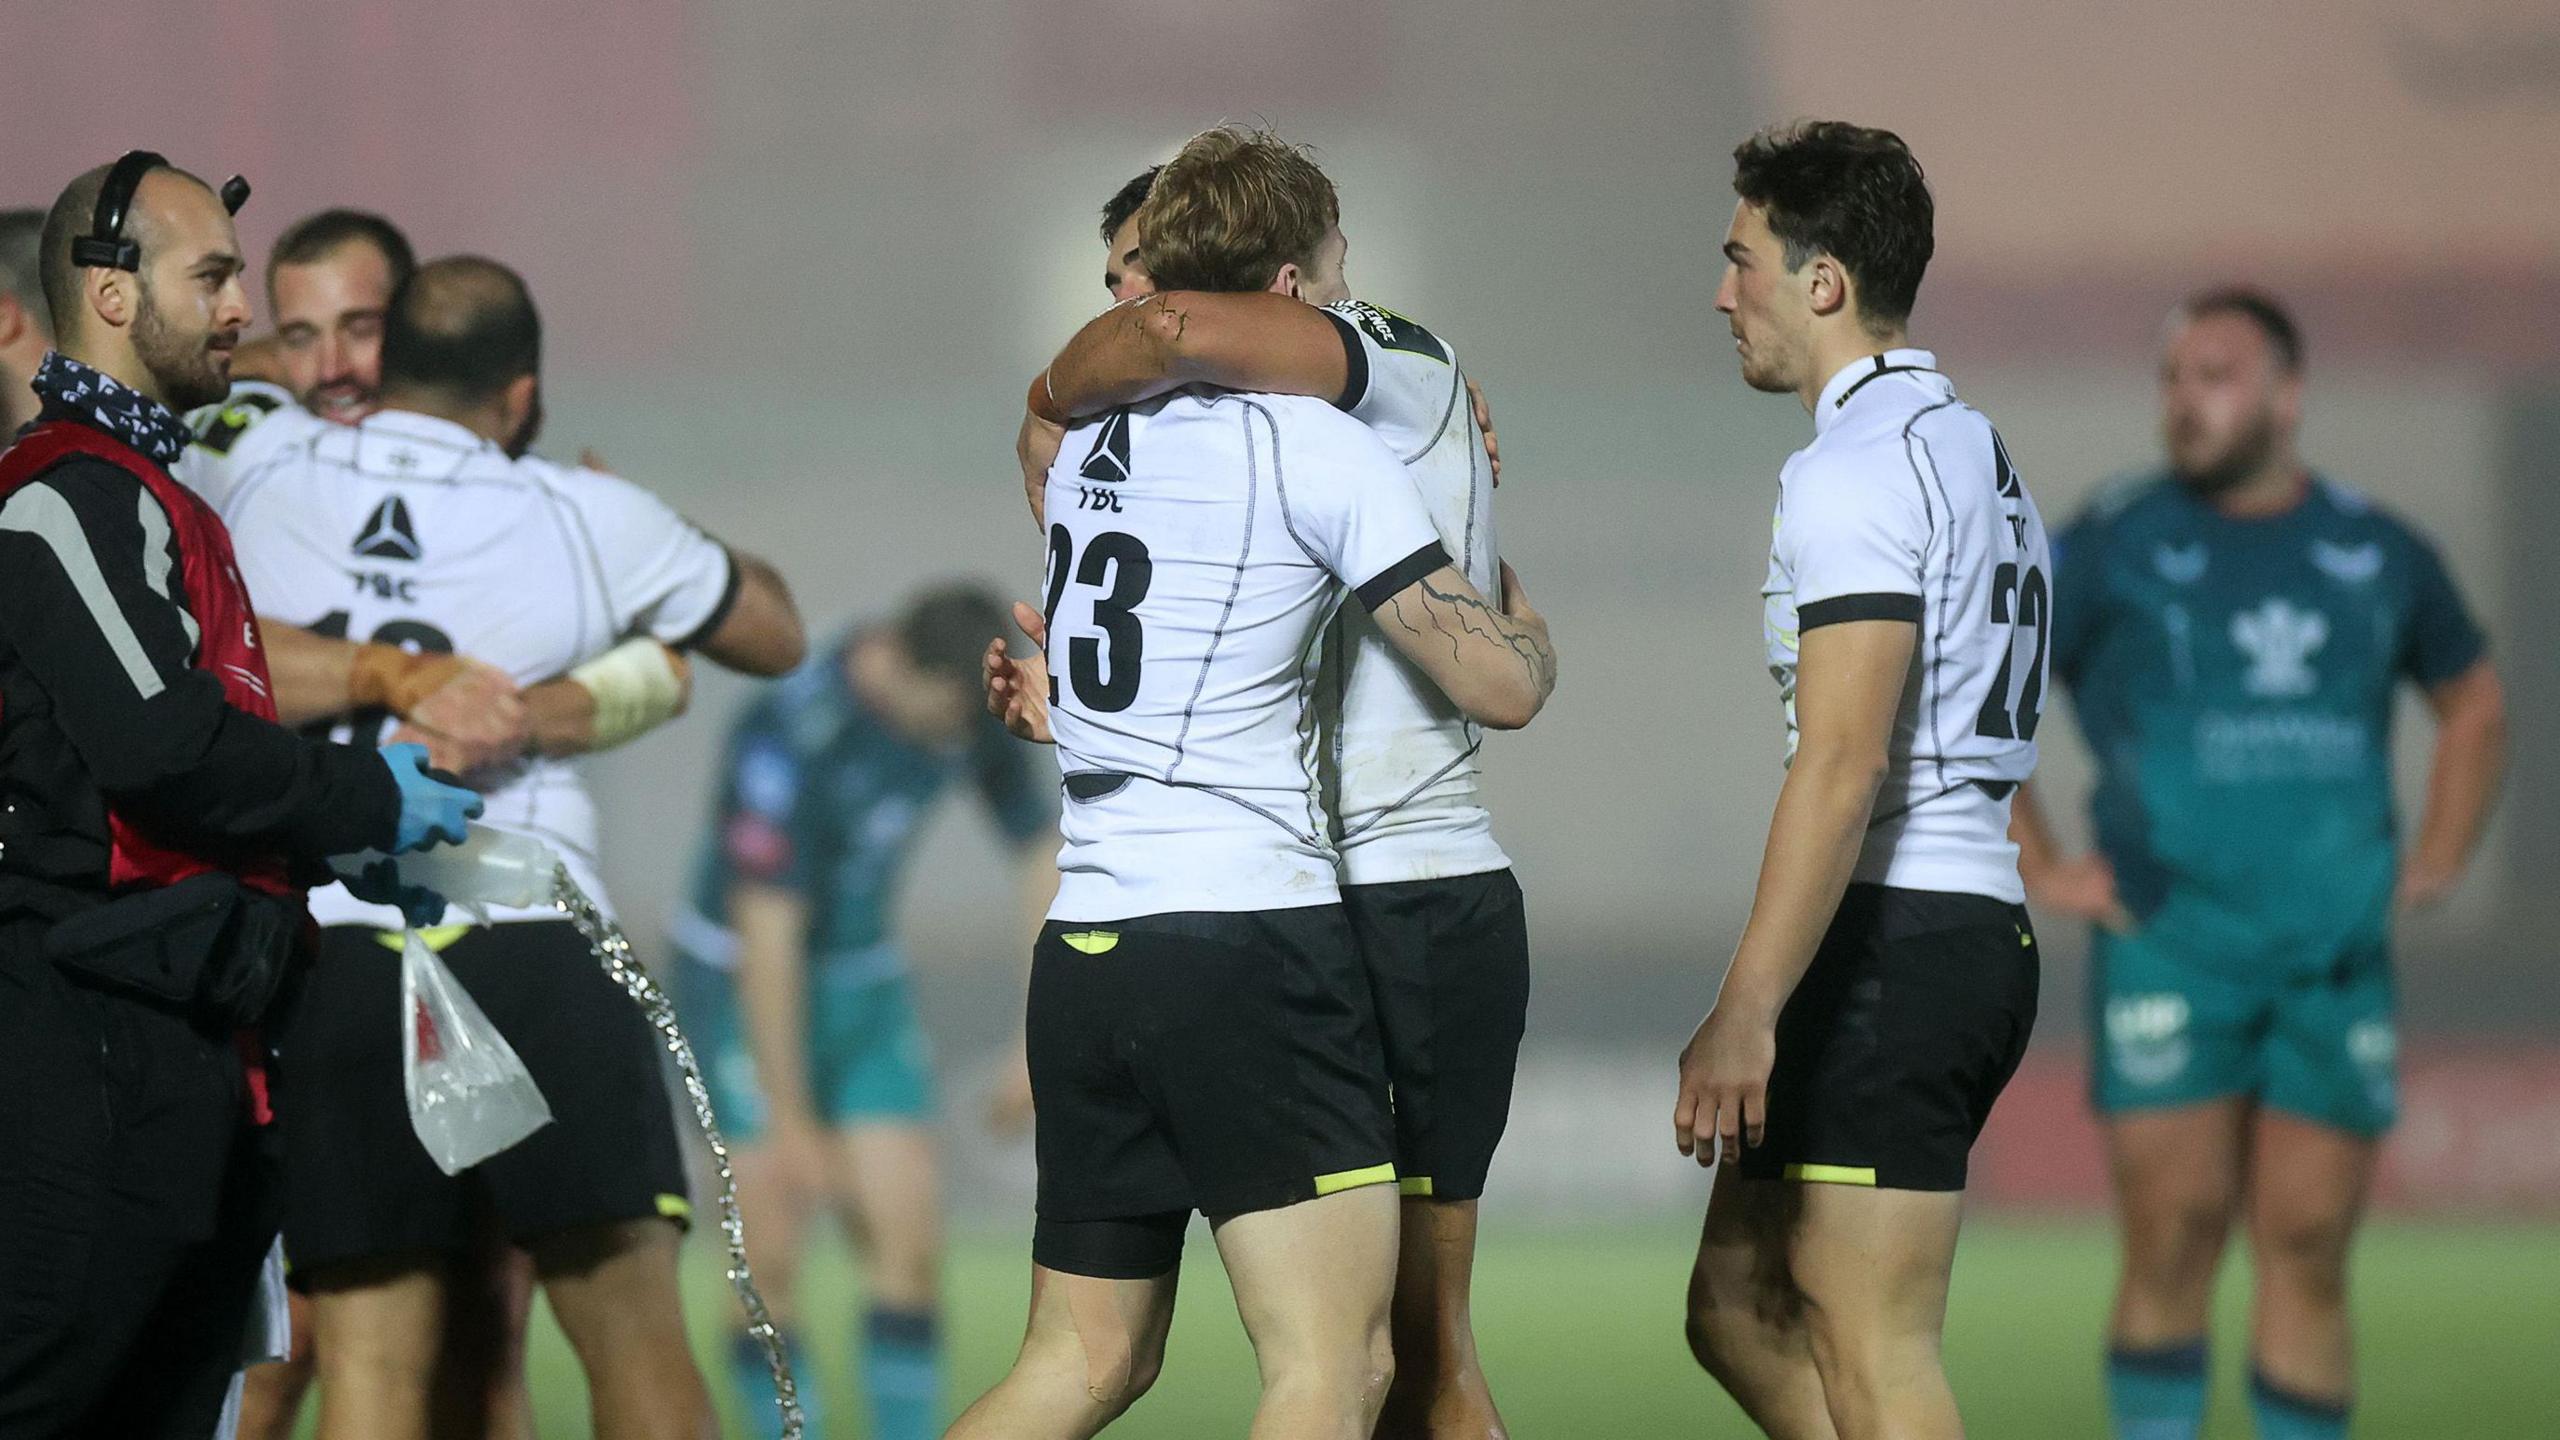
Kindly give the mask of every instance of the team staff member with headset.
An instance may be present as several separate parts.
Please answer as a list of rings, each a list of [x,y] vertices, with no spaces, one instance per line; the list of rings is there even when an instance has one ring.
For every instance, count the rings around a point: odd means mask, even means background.
[[[329,855],[459,840],[477,797],[425,774],[419,747],[351,747],[307,740],[276,723],[259,634],[221,521],[167,473],[190,437],[178,413],[220,398],[248,309],[231,215],[247,192],[236,178],[221,193],[145,151],[74,179],[51,208],[40,241],[40,272],[58,346],[34,379],[42,411],[0,460],[0,1437],[201,1437],[214,1432],[275,1226],[273,1191],[252,1132],[266,1115],[255,1028],[285,969],[308,954],[303,893]],[[376,867],[368,892],[401,900],[391,867]]]

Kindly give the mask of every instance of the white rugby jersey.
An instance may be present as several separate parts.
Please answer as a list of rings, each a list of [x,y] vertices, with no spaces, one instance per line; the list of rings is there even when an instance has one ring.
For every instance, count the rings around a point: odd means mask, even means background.
[[[1861,359],[1829,380],[1815,407],[1816,438],[1783,468],[1763,610],[1768,658],[1785,706],[1790,762],[1796,746],[1795,675],[1800,631],[1842,621],[1883,618],[1915,620],[1919,638],[1891,744],[1890,765],[1853,879],[1907,888],[1981,894],[2016,903],[2025,898],[2008,829],[2011,796],[2036,763],[2034,735],[2046,688],[2051,610],[2051,552],[2036,508],[1987,418],[1960,402],[1928,351],[1900,349]]]
[[[197,436],[170,471],[176,478],[217,506],[245,470],[271,457],[303,445],[334,424],[302,408],[290,391],[266,381],[235,381],[225,401],[190,412],[186,419]]]
[[[384,410],[351,427],[321,420],[287,404],[261,410],[232,439],[231,456],[249,454],[246,464],[191,449],[177,472],[221,512],[258,614],[331,636],[465,654],[506,671],[520,686],[554,678],[626,638],[647,633],[673,644],[695,638],[724,614],[737,580],[725,549],[642,488],[618,478],[529,456],[510,460],[498,446],[447,420]],[[474,780],[485,792],[484,822],[544,839],[602,906],[595,809],[573,762],[530,756]],[[322,924],[401,924],[395,909],[358,902],[335,885],[312,893],[312,912]],[[229,405],[196,412],[201,435],[215,441],[243,408],[237,391]],[[552,919],[556,911],[492,910],[492,920]],[[386,736],[397,722],[385,718],[373,733]]]
[[[1367,428],[1318,399],[1185,389],[1084,422],[1070,430],[1047,479],[1049,659],[1053,731],[1064,780],[1060,889],[1050,917],[1069,922],[1104,922],[1163,912],[1271,910],[1330,903],[1338,898],[1335,849],[1317,777],[1313,701],[1321,639],[1348,586],[1371,606],[1448,562],[1430,518],[1394,455]]]
[[[1345,606],[1329,634],[1320,694],[1324,766],[1344,884],[1365,885],[1480,874],[1508,867],[1479,794],[1476,759],[1482,733],[1432,681],[1396,651],[1362,607]],[[1369,427],[1404,465],[1452,562],[1485,596],[1499,598],[1499,553],[1494,531],[1492,470],[1453,349],[1422,326],[1381,308],[1350,299],[1326,308],[1344,334],[1351,372],[1338,406]]]

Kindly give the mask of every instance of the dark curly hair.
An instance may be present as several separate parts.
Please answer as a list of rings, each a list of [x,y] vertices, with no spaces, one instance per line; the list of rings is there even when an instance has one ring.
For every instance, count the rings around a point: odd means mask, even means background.
[[[1742,199],[1764,208],[1790,270],[1799,269],[1818,253],[1839,261],[1853,279],[1860,316],[1873,332],[1896,328],[1907,321],[1933,248],[1934,205],[1920,165],[1902,139],[1888,131],[1835,121],[1803,121],[1760,130],[1736,148],[1734,188]]]

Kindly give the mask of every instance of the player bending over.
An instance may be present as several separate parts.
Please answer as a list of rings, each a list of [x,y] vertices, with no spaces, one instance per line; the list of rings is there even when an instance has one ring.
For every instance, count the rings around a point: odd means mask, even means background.
[[[1029,754],[980,709],[977,665],[986,636],[1003,623],[997,604],[972,586],[929,589],[884,623],[861,626],[759,697],[736,719],[727,742],[713,833],[697,860],[692,900],[673,922],[679,999],[731,1142],[754,1266],[770,1308],[805,1357],[796,1279],[809,1212],[831,1211],[857,1246],[863,1265],[862,1378],[876,1440],[930,1440],[942,1424],[941,1164],[933,1123],[932,1047],[916,1016],[905,959],[892,926],[893,896],[936,798],[955,785],[974,790],[1019,858],[1024,934],[1033,933],[1056,888],[1054,795]],[[762,1434],[779,1424],[764,1350],[742,1331],[730,1363],[737,1395]],[[1017,1129],[1029,1116],[1028,1082],[1017,1055],[998,1105],[997,1123]],[[826,1434],[811,1371],[803,1370],[800,1394],[812,1434]]]
[[[1504,1433],[1468,1320],[1479,1200],[1505,1124],[1526,1016],[1530,971],[1522,897],[1477,786],[1481,732],[1400,653],[1368,616],[1346,608],[1328,630],[1318,682],[1319,755],[1345,907],[1371,978],[1394,1102],[1403,1225],[1393,1323],[1397,1366],[1378,1431],[1382,1440],[1486,1440]],[[1419,323],[1350,298],[1340,229],[1328,234],[1295,297],[1273,293],[1168,293],[1117,307],[1085,326],[1051,365],[1032,396],[1058,419],[1092,415],[1191,383],[1322,398],[1370,427],[1403,462],[1451,559],[1483,591],[1499,587],[1490,441],[1452,347]],[[1192,205],[1155,211],[1159,247],[1197,249],[1209,210]],[[1225,144],[1266,144],[1260,137],[1229,136]],[[1132,218],[1124,238],[1143,256]]]
[[[1036,951],[1030,997],[1030,1069],[1038,1105],[1039,1219],[1034,1238],[1033,1317],[1011,1373],[962,1417],[952,1437],[1087,1437],[1124,1412],[1160,1369],[1187,1217],[1209,1214],[1263,1377],[1256,1440],[1368,1440],[1394,1366],[1388,1318],[1398,1242],[1393,1123],[1368,982],[1339,896],[1331,824],[1308,740],[1320,639],[1347,586],[1400,649],[1479,721],[1523,725],[1542,705],[1555,676],[1545,625],[1507,582],[1509,606],[1496,610],[1451,562],[1399,462],[1369,431],[1320,401],[1191,389],[1114,411],[1069,432],[1046,501],[1050,563],[1045,611],[1055,697],[1048,710],[1066,783],[1061,889]],[[1211,133],[1166,167],[1140,215],[1197,205],[1226,215],[1199,247],[1144,244],[1157,284],[1301,295],[1336,222],[1332,188],[1316,168],[1290,146]],[[1025,664],[1026,701],[1048,699],[1051,668]]]
[[[1816,433],[1784,466],[1763,608],[1769,660],[1786,708],[1789,768],[1772,820],[1751,914],[1714,1005],[1680,1058],[1675,1130],[1681,1152],[1719,1163],[1690,1290],[1689,1337],[1694,1354],[1770,1436],[1939,1439],[1963,1433],[1938,1349],[1971,1144],[2020,1058],[2034,1019],[2039,969],[2007,827],[2010,796],[2033,767],[2051,613],[2051,568],[2041,521],[1996,432],[1903,333],[1932,245],[1932,202],[1917,161],[1892,133],[1822,121],[1761,132],[1736,149],[1738,200],[1716,304],[1729,317],[1747,385],[1800,399]]]

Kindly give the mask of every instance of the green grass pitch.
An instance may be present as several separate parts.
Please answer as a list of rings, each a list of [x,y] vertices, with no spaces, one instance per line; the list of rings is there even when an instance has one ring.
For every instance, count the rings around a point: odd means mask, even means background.
[[[1541,1229],[1494,1217],[1479,1268],[1477,1318],[1486,1365],[1515,1434],[1525,1440],[1748,1436],[1755,1433],[1684,1352],[1679,1325],[1691,1235],[1670,1227]],[[2358,1438],[2560,1436],[2560,1229],[2517,1225],[2384,1222],[2371,1229],[2358,1254],[2357,1289],[2365,1395],[2356,1426]],[[2111,1239],[2095,1221],[1976,1221],[1963,1243],[1951,1305],[1946,1349],[1955,1386],[1975,1437],[2102,1437],[2097,1342],[2111,1283]],[[1109,1434],[1131,1440],[1242,1436],[1254,1391],[1252,1364],[1207,1235],[1194,1226],[1165,1379]],[[1003,1371],[1017,1340],[1027,1293],[1027,1245],[1022,1234],[977,1232],[956,1244],[950,1278],[952,1401],[965,1402]],[[813,1263],[806,1287],[834,1440],[861,1434],[842,1355],[860,1301],[844,1254],[830,1246]],[[2215,1407],[2209,1436],[2248,1434],[2242,1398],[2245,1261],[2227,1272],[2218,1312]],[[546,1319],[538,1332],[534,1369],[544,1434],[584,1434],[584,1403],[572,1356]],[[699,1353],[708,1367],[726,1365],[732,1314],[708,1233],[695,1237],[688,1280]],[[729,1386],[713,1371],[724,1407]]]

